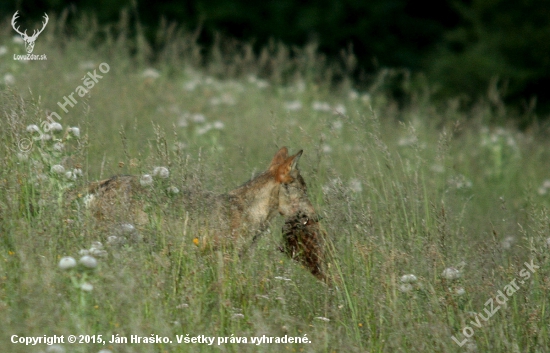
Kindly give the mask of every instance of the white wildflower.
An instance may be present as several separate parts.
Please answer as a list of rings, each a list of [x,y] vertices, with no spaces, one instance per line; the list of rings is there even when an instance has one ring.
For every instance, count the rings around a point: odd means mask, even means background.
[[[6,74],[5,74],[3,79],[5,84],[8,85],[13,85],[15,82],[15,76],[12,74],[8,73]]]
[[[508,136],[506,142],[507,145],[513,149],[517,149],[517,143],[514,137],[512,136]]]
[[[107,255],[107,251],[101,249],[95,248],[91,248],[89,251],[91,255],[99,257],[106,257]]]
[[[321,146],[321,149],[323,153],[328,154],[332,152],[332,147],[330,145],[326,144],[325,144]]]
[[[542,185],[538,190],[539,195],[543,196],[547,194],[550,189],[550,179],[545,179],[547,180],[544,180]]]
[[[142,74],[142,77],[147,78],[156,79],[161,76],[160,75],[159,71],[153,68],[148,68],[144,70]]]
[[[87,194],[83,199],[84,204],[86,209],[89,209],[92,205],[95,198],[96,197],[92,194]]]
[[[431,171],[439,174],[444,172],[445,170],[444,166],[443,166],[440,164],[433,164],[430,168]]]
[[[164,179],[168,178],[170,174],[169,170],[165,167],[161,166],[162,167],[155,167],[153,171],[153,175],[154,177],[158,177]]]
[[[175,186],[171,186],[167,188],[167,192],[171,194],[177,194],[179,193],[179,189]]]
[[[269,83],[265,80],[258,80],[256,83],[257,87],[261,89],[263,89],[269,87]]]
[[[222,103],[221,98],[215,97],[213,97],[209,100],[209,104],[213,106],[220,105]]]
[[[65,174],[65,169],[62,165],[56,164],[58,165],[54,165],[51,167],[51,171],[52,173],[61,174]]]
[[[233,320],[239,320],[244,318],[245,317],[244,315],[240,313],[235,313],[237,314],[233,314],[231,318]]]
[[[153,179],[151,175],[147,174],[145,174],[141,176],[140,180],[140,184],[143,186],[148,186],[152,184],[153,183]]]
[[[26,126],[26,131],[31,133],[36,132],[40,133],[40,130],[38,126],[34,124],[33,124]]]
[[[63,151],[65,147],[63,143],[61,142],[56,142],[53,147],[53,150],[57,152],[61,152]]]
[[[95,242],[92,242],[90,249],[99,249],[97,250],[103,249],[103,245],[102,243],[98,241],[93,241]]]
[[[123,234],[129,234],[134,232],[135,230],[135,229],[134,225],[127,223],[120,225],[120,229]]]
[[[41,183],[42,182],[46,182],[44,181],[48,180],[48,176],[45,174],[41,173],[36,176],[36,178],[37,182]]]
[[[225,84],[228,90],[232,92],[242,92],[246,89],[245,88],[241,82],[234,80],[226,80],[225,83],[227,84]]]
[[[455,280],[461,277],[461,274],[459,270],[453,267],[449,267],[451,268],[446,268],[442,273],[442,277],[443,277],[448,280]]]
[[[200,83],[200,81],[198,80],[192,80],[185,83],[184,82],[183,88],[187,91],[194,91],[196,88]]]
[[[317,101],[314,101],[312,104],[312,109],[316,111],[329,112],[331,111],[331,108],[329,103]]]
[[[86,256],[81,257],[79,261],[82,265],[88,268],[93,268],[97,267],[97,261],[94,257],[89,255],[84,255]]]
[[[348,94],[348,99],[351,100],[355,100],[359,98],[359,96],[358,92],[354,90],[350,90]]]
[[[467,340],[464,347],[466,351],[466,352],[471,353],[476,353],[478,352],[478,348],[476,343],[472,340]],[[518,351],[519,353],[519,348]]]
[[[512,236],[508,236],[502,241],[502,245],[503,249],[507,250],[511,248],[513,243],[515,242],[515,238]]]
[[[265,88],[269,86],[269,83],[266,81],[262,79],[259,79],[257,76],[253,75],[249,75],[248,78],[248,82],[251,83],[256,84],[257,87],[261,89]]]
[[[23,38],[19,35],[15,34],[12,38],[13,43],[19,44],[23,44],[24,42]]]
[[[41,140],[44,141],[48,141],[52,139],[51,135],[49,134],[42,134],[40,137]]]
[[[219,130],[223,130],[225,128],[225,124],[223,122],[219,121],[215,121],[212,126],[214,127],[212,128]]]
[[[55,122],[45,125],[48,127],[44,130],[47,132],[51,131],[54,132],[59,132],[63,130],[62,126],[61,124],[57,122]]]
[[[107,238],[107,244],[111,244],[119,242],[118,241],[118,237],[114,235],[112,235]]]
[[[401,277],[400,280],[403,283],[413,283],[417,281],[417,277],[413,274],[406,274]]]
[[[223,96],[218,97],[214,97],[210,99],[209,103],[211,104],[209,105],[216,106],[222,104],[229,105],[233,105],[237,104],[235,99],[232,95],[228,93],[225,93],[221,95]]]
[[[343,127],[343,122],[340,120],[336,120],[334,121],[333,121],[331,125],[332,129],[337,130],[341,130]]]
[[[371,98],[370,94],[366,93],[362,95],[361,96],[361,101],[366,105],[370,105],[371,103]]]
[[[398,146],[404,147],[409,146],[415,145],[418,141],[418,138],[415,136],[406,136],[408,137],[403,137],[398,140]]]
[[[322,189],[325,194],[327,194],[333,192],[334,190],[341,189],[342,187],[342,182],[340,178],[333,178],[326,184],[322,186]]]
[[[325,317],[316,317],[313,319],[320,321],[326,322],[330,322],[330,319]]]
[[[65,270],[72,268],[74,268],[77,264],[76,260],[72,257],[68,256],[61,258],[58,265],[60,269]]]
[[[93,61],[82,61],[84,62],[80,62],[78,66],[79,66],[79,69],[84,71],[91,70],[95,69],[97,66]]]
[[[465,294],[466,292],[464,288],[463,287],[459,287],[455,289],[455,293],[459,296],[461,296]]]
[[[296,100],[292,101],[289,101],[284,103],[284,107],[286,110],[293,111],[297,111],[302,109],[302,104],[300,101]]]
[[[207,133],[212,129],[212,125],[210,124],[205,124],[205,125],[201,127],[196,129],[196,134],[200,136],[201,135],[203,135]]]
[[[333,108],[334,112],[334,113],[340,115],[345,115],[347,110],[346,109],[344,105],[340,104],[339,104]]]
[[[459,175],[450,178],[447,183],[452,187],[453,187],[460,190],[461,189],[470,189],[473,185],[471,181],[467,179],[464,175],[459,174]]]
[[[413,288],[413,286],[409,283],[403,283],[399,285],[398,290],[404,293],[410,292]]]
[[[38,171],[38,170],[42,170],[44,167],[43,163],[40,161],[33,159],[32,158],[31,163],[34,169]]]
[[[6,54],[7,52],[7,47],[5,46],[0,46],[0,56],[2,56]]]
[[[71,127],[69,130],[69,132],[73,134],[76,137],[80,137],[80,129],[77,127]]]
[[[72,171],[67,171],[65,174],[65,178],[69,180],[75,180],[76,178],[76,176],[74,175]]]
[[[191,119],[192,119],[194,123],[204,123],[206,122],[206,118],[203,114],[197,113],[191,115]]]
[[[91,254],[89,253],[91,252],[87,249],[82,249],[79,251],[79,255],[83,256]]]
[[[82,290],[87,292],[91,292],[93,289],[93,285],[87,282],[80,284],[81,291]]]
[[[302,93],[306,90],[307,86],[305,81],[302,79],[298,79],[294,84],[294,88],[296,91],[297,92]]]
[[[76,169],[73,169],[73,173],[75,176],[76,177],[82,177],[83,175],[82,169],[78,168],[74,168]]]
[[[363,191],[362,184],[360,180],[356,179],[351,179],[349,182],[349,189],[354,192],[357,193],[359,193]]]

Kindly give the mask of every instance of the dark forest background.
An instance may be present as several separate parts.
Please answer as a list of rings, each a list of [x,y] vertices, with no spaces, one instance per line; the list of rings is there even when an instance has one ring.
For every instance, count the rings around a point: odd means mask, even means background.
[[[550,108],[550,0],[460,0],[422,1],[391,0],[379,1],[351,0],[308,0],[304,1],[282,0],[201,0],[185,1],[163,0],[159,1],[101,0],[39,0],[0,2],[0,17],[9,19],[17,9],[26,18],[38,21],[43,12],[58,13],[69,8],[69,21],[78,19],[84,14],[93,14],[101,24],[113,23],[119,19],[121,10],[127,9],[133,23],[138,20],[153,45],[156,31],[162,18],[190,31],[200,30],[200,42],[206,45],[212,42],[217,34],[253,43],[259,49],[271,40],[281,41],[286,44],[301,46],[313,42],[318,44],[319,50],[335,61],[340,59],[343,52],[353,51],[357,58],[357,64],[349,70],[359,86],[368,80],[369,76],[382,68],[406,69],[418,77],[427,79],[435,94],[442,97],[460,96],[472,102],[486,94],[490,82],[495,83],[506,102],[520,109],[532,109],[536,103],[536,110],[547,115]]]

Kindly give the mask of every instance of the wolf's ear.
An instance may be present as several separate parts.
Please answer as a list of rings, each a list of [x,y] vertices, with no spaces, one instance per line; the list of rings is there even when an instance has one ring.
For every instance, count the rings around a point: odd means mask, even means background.
[[[297,154],[287,158],[277,169],[276,178],[277,182],[284,183],[290,183],[293,179],[292,172],[296,170],[298,162],[304,150],[300,150]]]
[[[275,155],[272,160],[268,169],[273,172],[275,172],[278,166],[285,162],[285,161],[288,157],[288,150],[286,147],[282,147]]]
[[[300,158],[303,152],[303,150],[301,150],[293,156],[290,157],[291,161],[292,159],[291,166],[291,170],[295,170],[299,161]]]

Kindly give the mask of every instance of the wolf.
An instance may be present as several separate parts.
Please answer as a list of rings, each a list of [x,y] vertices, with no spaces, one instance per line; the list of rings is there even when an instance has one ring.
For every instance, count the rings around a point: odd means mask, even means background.
[[[274,156],[266,170],[242,185],[224,194],[217,194],[184,187],[176,200],[199,231],[201,247],[205,247],[236,246],[243,253],[256,242],[259,237],[269,229],[270,223],[278,214],[288,219],[298,214],[307,216],[311,220],[317,220],[317,214],[308,197],[307,186],[298,168],[298,163],[303,153],[303,149],[290,157],[286,147],[281,147]],[[151,191],[151,186],[142,186],[138,176],[122,175],[93,183],[89,186],[86,204],[96,218],[120,223],[126,221],[144,224],[148,221],[150,216],[146,211],[148,201],[154,200],[154,195]]]

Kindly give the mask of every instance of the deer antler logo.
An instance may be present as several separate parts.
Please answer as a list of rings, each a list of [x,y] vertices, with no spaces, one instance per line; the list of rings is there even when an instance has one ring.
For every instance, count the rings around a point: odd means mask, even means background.
[[[45,22],[41,22],[43,23],[43,25],[42,29],[38,30],[34,30],[32,36],[28,36],[26,33],[27,30],[24,32],[19,31],[19,25],[16,29],[16,21],[18,17],[18,11],[16,11],[16,12],[13,16],[11,22],[12,26],[17,33],[20,34],[25,42],[25,46],[27,53],[31,54],[34,48],[35,42],[35,41],[40,33],[44,30],[47,24],[49,19],[46,13],[44,15]]]

